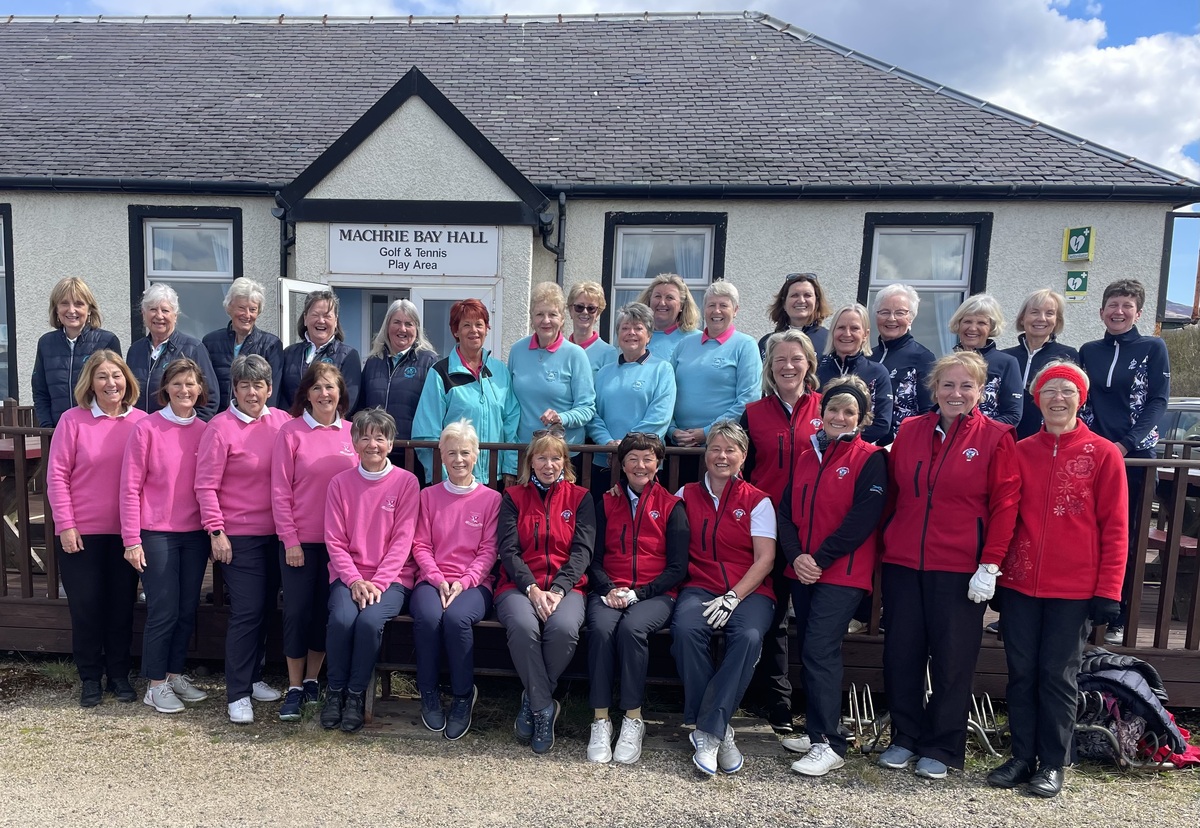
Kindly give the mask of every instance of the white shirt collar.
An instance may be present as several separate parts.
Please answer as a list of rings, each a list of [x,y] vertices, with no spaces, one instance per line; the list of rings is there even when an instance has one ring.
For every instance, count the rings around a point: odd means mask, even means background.
[[[447,478],[444,482],[445,489],[452,494],[459,495],[464,495],[473,492],[480,485],[478,481],[474,479],[466,486],[459,486],[454,484]]]
[[[364,469],[360,463],[357,467],[359,474],[365,479],[369,481],[376,481],[382,479],[392,472],[394,467],[389,459],[382,470],[378,472],[369,472]]]
[[[178,417],[168,405],[158,411],[158,413],[170,422],[179,425],[189,425],[196,420],[197,415],[193,413],[192,417],[186,419]]]
[[[305,410],[302,416],[305,423],[312,429],[328,427],[341,430],[343,421],[340,416],[336,418],[334,422],[329,426],[324,426],[313,418],[309,411]]]
[[[108,416],[100,407],[96,401],[94,400],[91,406],[91,413],[94,418],[100,418]],[[118,418],[126,418],[132,410],[132,407],[128,406],[124,406],[122,412],[115,416]]]
[[[243,422],[248,424],[257,421],[250,416],[236,407],[236,402],[231,402],[229,408],[233,415]],[[271,411],[268,405],[264,407],[258,419],[266,417]]]

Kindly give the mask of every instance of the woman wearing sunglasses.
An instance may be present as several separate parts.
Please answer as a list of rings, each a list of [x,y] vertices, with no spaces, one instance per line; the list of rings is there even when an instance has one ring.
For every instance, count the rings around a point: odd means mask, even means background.
[[[612,345],[602,340],[598,331],[600,318],[606,307],[602,285],[593,281],[584,281],[572,285],[567,297],[567,307],[572,323],[573,331],[568,340],[584,349],[592,368],[594,376],[603,367],[616,361],[617,357],[617,349]]]
[[[618,486],[604,495],[596,516],[597,529],[595,553],[588,571],[591,590],[587,603],[589,698],[594,714],[587,753],[588,762],[633,764],[640,757],[644,730],[642,708],[649,656],[649,637],[669,624],[675,602],[676,589],[687,571],[690,534],[684,505],[654,480],[666,452],[660,435],[635,431],[626,435],[617,447],[616,460],[622,475]],[[614,673],[620,673],[620,706],[624,714],[615,750],[612,745],[613,729],[608,713],[613,697]]]

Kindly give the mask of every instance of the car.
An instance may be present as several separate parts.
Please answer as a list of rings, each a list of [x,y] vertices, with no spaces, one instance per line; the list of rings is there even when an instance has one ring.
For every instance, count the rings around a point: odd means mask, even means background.
[[[1192,457],[1200,460],[1200,397],[1171,397],[1167,409],[1159,423],[1158,428],[1160,441],[1157,447],[1157,454],[1159,458],[1168,456],[1168,446],[1164,445],[1164,441],[1180,441],[1184,440],[1195,441],[1197,447],[1192,449]],[[1182,456],[1183,446],[1174,445],[1169,447],[1169,456],[1177,458]]]

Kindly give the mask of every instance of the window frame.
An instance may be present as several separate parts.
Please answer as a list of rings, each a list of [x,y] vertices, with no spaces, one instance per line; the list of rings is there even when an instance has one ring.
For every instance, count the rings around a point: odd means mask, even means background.
[[[6,281],[4,293],[7,354],[6,364],[8,392],[7,396],[19,402],[20,385],[17,372],[17,334],[15,320],[15,284],[13,258],[12,205],[7,203],[0,203],[0,273]]]
[[[700,288],[724,278],[728,223],[728,214],[724,212],[689,212],[660,211],[656,212],[606,212],[601,282],[608,306],[601,317],[598,328],[611,342],[613,321],[617,308],[614,301],[616,290],[631,287],[626,283],[619,283],[616,272],[619,261],[620,237],[629,229],[641,227],[664,229],[702,229],[710,232],[705,257],[710,269],[710,280],[702,284],[697,282],[694,287]]]
[[[129,205],[130,305],[131,342],[145,335],[139,299],[153,282],[182,282],[227,284],[243,275],[243,220],[241,208],[221,207]],[[210,224],[230,223],[232,232],[231,259],[231,274],[194,272],[156,271],[151,269],[153,251],[147,246],[153,236],[148,230],[154,226]]]

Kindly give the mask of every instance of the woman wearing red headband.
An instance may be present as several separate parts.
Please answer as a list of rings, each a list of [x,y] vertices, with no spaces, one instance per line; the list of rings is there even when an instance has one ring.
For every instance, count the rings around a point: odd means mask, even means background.
[[[1007,789],[1028,781],[1031,794],[1053,798],[1061,790],[1064,765],[1068,765],[1076,711],[1077,677],[1089,623],[1110,624],[1119,613],[1128,534],[1124,464],[1117,446],[1092,432],[1076,415],[1087,398],[1088,378],[1080,368],[1067,362],[1050,362],[1036,377],[1032,388],[1045,424],[1038,433],[1017,443],[1022,488],[1017,524],[999,583],[1008,676],[1007,698],[1012,739],[1012,758],[988,775],[988,784]]]

